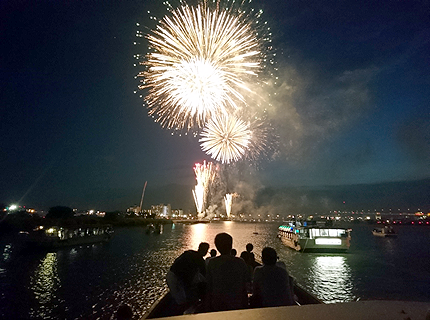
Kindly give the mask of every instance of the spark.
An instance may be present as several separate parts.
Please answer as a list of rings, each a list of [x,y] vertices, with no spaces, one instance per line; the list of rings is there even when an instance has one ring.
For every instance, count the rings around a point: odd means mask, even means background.
[[[192,192],[194,197],[195,202],[197,211],[199,218],[204,218],[204,212],[206,208],[206,200],[208,192],[208,189],[216,174],[215,168],[211,162],[206,163],[204,160],[203,164],[196,163],[193,169],[195,173],[197,184]]]
[[[230,218],[231,214],[232,203],[233,199],[234,198],[238,196],[236,193],[228,194],[226,194],[224,198],[226,209],[226,213],[228,218]]]
[[[205,1],[197,6],[183,5],[173,10],[160,21],[155,30],[147,36],[151,50],[143,63],[147,69],[138,75],[144,77],[141,89],[149,88],[145,99],[149,114],[164,127],[177,130],[197,128],[202,128],[208,120],[219,114],[232,113],[246,103],[243,93],[251,91],[246,84],[252,79],[256,80],[262,61],[261,40],[243,11],[220,8],[218,1],[213,7]]]
[[[223,163],[229,163],[241,159],[247,150],[251,139],[251,131],[248,124],[234,116],[220,115],[208,121],[206,126],[201,133],[201,137],[199,140],[202,150],[204,151],[214,159]]]
[[[196,206],[197,211],[199,218],[200,218],[204,217],[202,216],[204,209],[204,203],[205,191],[203,186],[199,184],[198,183],[193,191],[192,189],[194,199]]]
[[[251,136],[249,140],[249,144],[246,152],[244,158],[251,161],[251,162],[255,162],[260,157],[270,158],[275,150],[277,149],[276,142],[277,142],[277,138],[272,127],[266,121],[256,117],[249,121],[249,127],[251,132]]]

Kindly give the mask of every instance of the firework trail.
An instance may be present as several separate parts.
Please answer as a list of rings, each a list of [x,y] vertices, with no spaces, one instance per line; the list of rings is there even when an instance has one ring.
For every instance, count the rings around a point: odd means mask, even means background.
[[[235,193],[231,194],[226,194],[224,198],[225,202],[226,212],[228,218],[230,218],[231,214],[231,211],[233,198],[237,197],[237,194]]]
[[[197,184],[194,190],[192,190],[195,203],[199,219],[204,217],[203,210],[204,212],[204,205],[205,191],[204,187],[200,184]],[[203,213],[203,217],[202,215]]]
[[[250,143],[251,136],[251,132],[248,124],[234,116],[223,115],[219,115],[209,121],[201,134],[201,138],[199,140],[202,150],[204,151],[214,159],[223,163],[228,163],[239,160],[245,153]]]
[[[196,176],[197,184],[194,190],[193,189],[193,194],[197,210],[198,215],[199,219],[204,217],[204,212],[206,208],[206,200],[208,192],[208,189],[216,174],[216,169],[215,171],[212,162],[207,163],[204,160],[203,164],[197,163],[195,164],[194,169],[193,167]]]
[[[164,17],[151,34],[147,35],[151,51],[146,57],[145,70],[138,75],[144,77],[140,89],[148,88],[149,92],[145,98],[150,115],[165,128],[179,130],[203,127],[207,121],[217,115],[233,112],[246,103],[243,93],[251,91],[247,85],[252,78],[255,83],[264,56],[262,52],[262,39],[258,32],[254,30],[253,24],[259,24],[257,19],[252,20],[244,11],[222,8],[219,0],[210,5],[205,1],[196,6],[190,6],[184,3],[177,9],[172,9],[170,15]],[[258,19],[263,11],[254,16]]]

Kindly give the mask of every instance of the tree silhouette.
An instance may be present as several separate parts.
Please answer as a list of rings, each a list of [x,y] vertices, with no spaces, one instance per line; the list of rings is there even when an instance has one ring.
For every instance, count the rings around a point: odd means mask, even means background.
[[[63,219],[67,218],[71,218],[74,216],[72,208],[67,207],[63,206],[56,206],[50,208],[46,216],[46,218]]]

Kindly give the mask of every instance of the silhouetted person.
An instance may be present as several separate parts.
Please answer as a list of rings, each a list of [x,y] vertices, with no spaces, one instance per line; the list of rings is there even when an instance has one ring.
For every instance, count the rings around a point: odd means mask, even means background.
[[[252,259],[255,260],[255,257],[253,251],[252,253],[253,248],[253,244],[252,243],[248,243],[246,246],[246,250],[250,255],[251,257],[252,255]]]
[[[173,297],[178,305],[183,305],[186,307],[199,299],[203,294],[201,284],[205,281],[204,277],[206,273],[206,266],[203,258],[207,253],[209,247],[209,243],[201,242],[197,251],[191,250],[187,250],[176,259],[167,274],[167,283]]]
[[[262,256],[263,266],[259,266],[254,269],[253,286],[252,307],[264,307],[285,306],[294,304],[293,297],[293,293],[290,282],[290,278],[286,269],[277,266],[276,263],[278,258],[275,249],[267,247],[262,250]]]
[[[249,253],[247,251],[243,251],[240,256],[240,258],[242,258],[245,262],[246,263],[251,276],[252,278],[253,273],[253,269],[251,265],[251,262]]]
[[[209,260],[217,255],[217,251],[215,249],[211,249],[210,252],[210,256],[205,259],[206,266],[208,264]]]
[[[246,252],[248,256],[247,263],[249,265],[254,269],[256,266],[260,266],[261,264],[255,261],[255,257],[253,251],[252,253],[253,248],[253,244],[252,243],[248,243],[246,246]]]
[[[215,257],[217,255],[217,251],[215,249],[211,249],[210,252],[210,257]]]
[[[229,253],[233,256],[236,256],[237,254],[237,250],[233,248],[232,250],[231,248],[231,253]]]
[[[119,320],[131,320],[133,316],[133,312],[130,306],[124,304],[119,307],[116,313],[116,319]]]
[[[251,281],[246,264],[243,259],[231,255],[232,244],[233,240],[229,234],[225,233],[220,233],[215,238],[215,246],[221,255],[210,259],[207,268],[207,286],[206,305],[207,311],[215,311],[243,309],[248,307],[247,285]]]
[[[253,266],[252,268],[249,258],[250,260],[250,257],[247,251],[243,251],[241,254],[240,258],[242,258],[245,262],[247,267],[248,275],[252,282],[253,274],[253,270],[254,272]],[[252,289],[251,284],[250,282],[247,286],[247,291],[250,295],[252,293]]]

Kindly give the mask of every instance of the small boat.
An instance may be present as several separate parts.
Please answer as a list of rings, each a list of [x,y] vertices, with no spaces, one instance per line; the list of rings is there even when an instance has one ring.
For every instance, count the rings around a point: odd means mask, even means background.
[[[351,237],[350,232],[351,234],[352,229],[329,227],[313,225],[308,226],[306,222],[302,225],[299,221],[294,223],[291,222],[287,225],[281,225],[278,229],[278,236],[285,245],[297,251],[304,252],[344,252],[349,250]]]
[[[183,315],[185,310],[178,307],[174,301],[172,296],[169,290],[167,290],[151,307],[143,316],[140,320],[149,319],[162,318],[167,317]],[[297,284],[294,284],[294,292],[296,300],[296,305],[322,304],[323,302],[310,293],[305,290]],[[209,312],[207,313],[200,313],[203,315],[209,315],[220,314],[218,313]],[[192,315],[196,317],[196,314]]]
[[[29,246],[32,246],[44,248],[55,248],[67,246],[80,245],[101,242],[106,242],[110,240],[113,234],[113,229],[111,225],[81,225],[72,227],[68,226],[39,226],[28,232],[22,232],[26,237],[26,241]]]
[[[383,228],[377,228],[373,229],[372,233],[374,236],[383,237],[397,237],[397,234],[391,226],[386,226]]]
[[[155,232],[156,230],[155,225],[154,227],[154,223],[153,225],[152,223],[148,225],[146,229],[146,234],[150,234]]]
[[[151,223],[151,224],[148,225],[145,232],[149,235],[150,234],[162,234],[163,232],[163,224],[155,224],[155,225]]]

